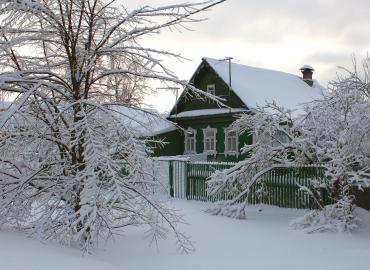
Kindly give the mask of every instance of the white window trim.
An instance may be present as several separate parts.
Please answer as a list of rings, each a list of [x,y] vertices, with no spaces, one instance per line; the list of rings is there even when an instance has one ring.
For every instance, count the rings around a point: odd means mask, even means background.
[[[216,93],[216,91],[215,84],[207,84],[207,93],[215,95]],[[212,87],[212,92],[214,93],[209,92],[211,91],[210,87],[211,89]]]
[[[257,143],[258,131],[257,130],[253,130],[252,133],[252,143],[253,145]]]
[[[185,130],[184,148],[184,154],[196,154],[196,140],[197,130],[190,127],[189,128]],[[187,148],[188,137],[189,133],[194,133],[194,143],[193,147],[194,151],[187,151],[188,147]]]
[[[226,127],[228,128],[224,128],[225,140],[225,156],[229,156],[233,155],[238,156],[239,154],[239,149],[238,151],[239,145],[239,133],[238,131],[231,128],[232,127]],[[237,150],[236,151],[228,149],[228,137],[229,139],[228,133],[234,130],[236,133],[236,146]]]
[[[217,154],[217,128],[211,128],[209,125],[207,128],[203,129],[203,153],[204,153],[208,154],[213,155]],[[214,150],[206,150],[206,132],[208,131],[213,131],[214,133],[214,141],[213,146]]]

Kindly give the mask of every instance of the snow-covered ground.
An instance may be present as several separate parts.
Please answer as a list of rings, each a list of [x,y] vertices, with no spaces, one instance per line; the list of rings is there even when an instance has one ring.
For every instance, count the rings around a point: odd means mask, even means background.
[[[261,213],[254,207],[250,208],[248,220],[236,220],[225,217],[209,216],[201,211],[208,205],[200,202],[194,202],[174,200],[170,203],[183,211],[189,224],[182,226],[193,238],[196,243],[196,252],[189,255],[181,255],[176,253],[176,248],[171,237],[159,243],[159,249],[148,247],[148,240],[143,238],[142,230],[131,229],[104,248],[96,251],[91,255],[82,256],[80,251],[48,244],[44,244],[19,234],[0,232],[0,269],[9,270],[50,270],[70,270],[77,269],[81,270],[152,269],[169,270],[196,269],[250,269],[254,270],[263,269],[273,270],[282,269],[318,270],[323,269],[368,269],[370,254],[370,212],[360,210],[364,225],[356,232],[351,235],[335,234],[305,234],[300,231],[290,230],[288,224],[294,218],[303,214],[301,210],[281,209],[273,207],[265,207]]]

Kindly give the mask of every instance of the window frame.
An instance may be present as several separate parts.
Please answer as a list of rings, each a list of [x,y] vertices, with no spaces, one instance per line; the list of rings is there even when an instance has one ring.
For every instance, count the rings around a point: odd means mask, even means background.
[[[225,154],[226,156],[231,155],[229,156],[233,155],[238,156],[239,154],[239,134],[238,130],[234,129],[230,127],[228,127],[224,129],[225,139],[225,143],[224,141],[225,147]],[[228,143],[229,138],[235,138],[235,145],[236,149],[234,150],[230,150],[228,146],[229,146]],[[235,135],[231,136],[228,134],[231,132],[235,132]]]
[[[196,154],[196,140],[197,130],[190,127],[189,127],[185,130],[184,147],[184,154]],[[192,144],[193,144],[193,150],[188,150],[189,148],[191,149],[191,147],[187,147],[192,145],[190,144],[189,144],[188,140],[190,140],[189,133],[195,134],[194,135],[193,140]]]
[[[215,84],[207,84],[207,93],[214,95],[216,95],[216,91]]]
[[[207,127],[203,129],[203,153],[209,154],[213,154],[213,155],[217,153],[217,128],[213,128],[209,126],[207,126]],[[213,137],[213,144],[210,143],[209,145],[213,145],[213,149],[206,149],[207,144],[207,140],[212,140],[212,138]],[[214,136],[210,137],[205,134],[210,131],[213,132],[213,135]]]

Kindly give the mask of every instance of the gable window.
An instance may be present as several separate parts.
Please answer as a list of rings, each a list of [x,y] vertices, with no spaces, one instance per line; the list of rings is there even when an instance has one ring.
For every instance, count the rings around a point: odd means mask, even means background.
[[[196,130],[191,128],[188,128],[185,133],[185,154],[192,154],[196,153]]]
[[[207,87],[207,93],[214,95],[215,95],[215,84],[208,84]]]
[[[226,128],[228,129],[225,129],[225,154],[228,155],[238,155],[239,136],[236,130],[230,128]]]
[[[208,126],[206,129],[203,129],[204,139],[204,151],[205,153],[214,154],[216,153],[216,138],[217,130],[216,128],[212,128]]]

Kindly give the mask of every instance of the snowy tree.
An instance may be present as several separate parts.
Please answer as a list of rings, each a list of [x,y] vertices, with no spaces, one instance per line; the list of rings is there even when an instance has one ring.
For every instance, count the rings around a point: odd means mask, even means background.
[[[128,74],[125,76],[120,75],[116,76],[112,76],[107,82],[107,88],[113,93],[111,94],[106,93],[105,98],[106,101],[117,102],[126,104],[139,105],[143,102],[145,96],[152,94],[154,94],[154,90],[148,84],[151,82],[148,79],[138,76]],[[111,57],[111,69],[123,69],[122,65],[126,65],[128,69],[134,71],[136,74],[141,72],[141,67],[135,62],[131,61],[128,63],[123,59]]]
[[[127,226],[148,226],[147,232],[153,241],[164,237],[169,229],[174,232],[181,250],[186,251],[192,248],[190,239],[176,228],[182,217],[161,204],[152,193],[156,181],[150,173],[151,161],[147,141],[140,139],[128,123],[137,120],[119,109],[119,104],[107,103],[116,96],[117,87],[129,87],[127,81],[144,82],[145,78],[185,86],[190,94],[200,96],[201,91],[174,76],[161,62],[162,57],[182,58],[174,53],[141,46],[139,41],[147,35],[159,34],[162,30],[182,27],[187,23],[200,21],[196,14],[224,1],[212,1],[171,5],[157,8],[146,6],[130,11],[118,5],[115,1],[93,0],[0,0],[0,88],[2,92],[15,93],[17,97],[10,108],[1,115],[0,126],[0,221],[2,225],[26,231],[39,238],[82,247],[85,251],[101,239],[105,239]],[[111,82],[120,78],[127,80],[118,86]],[[204,94],[203,98],[211,98],[218,102],[217,98]]]
[[[345,75],[330,83],[328,89],[324,91],[322,99],[305,104],[302,112],[293,112],[283,108],[274,103],[255,108],[248,113],[241,115],[233,125],[235,129],[253,134],[255,139],[252,145],[245,145],[242,149],[242,153],[250,155],[248,159],[225,171],[216,172],[208,183],[209,192],[214,195],[224,191],[231,196],[232,200],[214,207],[209,210],[212,214],[222,214],[237,217],[245,217],[245,205],[233,206],[239,203],[241,199],[248,195],[251,187],[259,181],[264,173],[277,167],[289,167],[316,164],[325,168],[325,179],[315,179],[312,187],[301,187],[301,189],[309,193],[315,200],[319,209],[292,223],[295,228],[304,228],[310,231],[332,230],[337,231],[349,231],[356,226],[356,218],[353,214],[353,197],[351,193],[352,187],[370,184],[370,90],[369,86],[370,76],[370,59],[366,58],[363,63],[361,71],[355,66],[354,71],[345,70]],[[317,191],[321,188],[328,188],[335,205],[326,206],[321,202]]]

